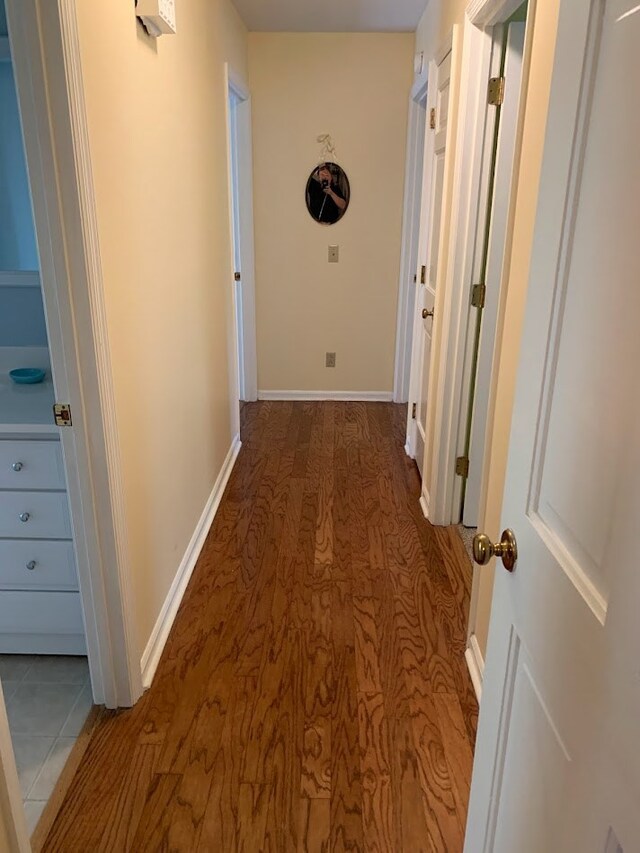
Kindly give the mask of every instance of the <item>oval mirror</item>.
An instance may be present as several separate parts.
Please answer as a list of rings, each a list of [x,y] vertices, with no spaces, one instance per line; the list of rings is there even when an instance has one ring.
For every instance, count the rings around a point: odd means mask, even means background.
[[[342,168],[333,162],[325,162],[316,167],[312,172],[308,180],[306,188],[306,203],[309,213],[316,222],[327,225],[335,224],[343,217],[349,205],[350,197],[350,185],[346,174]]]

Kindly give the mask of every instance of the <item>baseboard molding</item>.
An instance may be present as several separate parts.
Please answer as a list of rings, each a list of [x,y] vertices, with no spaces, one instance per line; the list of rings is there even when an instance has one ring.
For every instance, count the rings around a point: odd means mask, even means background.
[[[241,447],[240,437],[236,436],[233,441],[203,512],[175,576],[141,659],[143,686],[145,690],[150,687],[179,607],[221,500],[223,494]]]
[[[481,702],[482,688],[484,669],[484,659],[478,643],[476,635],[472,634],[469,639],[465,655],[467,665],[476,695],[479,704]]]
[[[327,391],[276,390],[259,390],[257,399],[267,401],[338,401],[361,402],[393,402],[393,392]]]
[[[428,521],[429,519],[430,501],[430,497],[428,493],[423,489],[421,493],[420,501],[419,502],[424,516]]]
[[[411,458],[415,458],[414,454],[413,454],[411,446],[409,440],[407,440],[404,447],[406,455]]]

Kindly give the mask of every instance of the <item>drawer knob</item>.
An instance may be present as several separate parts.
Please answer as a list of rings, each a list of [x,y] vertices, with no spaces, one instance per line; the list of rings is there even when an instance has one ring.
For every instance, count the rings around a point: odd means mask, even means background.
[[[13,471],[17,472],[21,471],[23,467],[23,463],[18,461],[19,462],[14,462],[11,467],[12,467]]]
[[[26,564],[26,568],[30,571],[33,571],[36,567],[37,564],[35,560],[31,560]]]
[[[30,514],[28,512],[24,512],[19,515],[20,522],[27,523],[30,518]]]

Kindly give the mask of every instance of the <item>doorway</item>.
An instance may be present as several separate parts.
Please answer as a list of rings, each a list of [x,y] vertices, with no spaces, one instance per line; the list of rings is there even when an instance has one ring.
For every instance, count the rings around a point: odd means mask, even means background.
[[[409,121],[404,202],[401,266],[398,299],[394,387],[394,403],[407,403],[409,399],[411,360],[414,326],[415,292],[418,278],[417,274],[421,208],[425,150],[427,95],[427,84],[426,69],[421,69],[415,80],[409,103]],[[424,66],[424,56],[419,60]]]
[[[252,185],[253,181],[251,131],[251,103],[248,89],[227,65],[228,97],[227,106],[230,215],[232,242],[231,248],[233,275],[233,306],[234,350],[232,362],[235,372],[232,384],[236,389],[239,408],[249,402],[257,400],[257,378],[255,312],[255,289]],[[235,433],[239,432],[242,419],[239,414]]]
[[[429,515],[429,474],[428,461],[433,435],[430,423],[433,413],[429,395],[432,373],[432,349],[435,328],[436,292],[439,283],[441,231],[450,124],[451,77],[453,49],[451,40],[435,60],[429,63],[429,86],[427,102],[428,128],[425,147],[418,258],[417,283],[414,305],[414,329],[412,355],[407,450],[415,460],[422,479],[421,504],[425,515]]]
[[[17,94],[4,10],[2,5],[0,40],[6,40],[0,61],[0,266],[0,520],[0,679],[6,708],[8,728],[29,832],[33,832],[93,705],[74,534],[78,524],[69,505],[67,466],[75,463],[64,456],[52,409],[56,399],[47,329],[50,324],[43,299],[39,261]],[[15,380],[37,378],[42,371],[42,380],[32,384],[17,384]],[[32,373],[19,377],[14,372],[21,369]]]
[[[41,5],[33,0],[5,0],[0,6],[3,105],[2,138],[14,160],[13,191],[4,193],[0,213],[13,223],[3,233],[21,234],[18,253],[6,260],[0,296],[12,319],[3,329],[0,400],[0,488],[3,494],[0,542],[4,572],[0,594],[0,651],[12,657],[0,659],[6,697],[0,690],[0,810],[15,849],[28,850],[28,828],[22,801],[33,797],[31,829],[93,702],[114,708],[133,705],[142,693],[141,665],[133,624],[111,375],[104,317],[105,311],[74,4]],[[22,386],[14,384],[7,372],[13,367],[39,368],[45,373],[43,382]]]
[[[484,472],[485,448],[489,426],[489,403],[504,265],[507,254],[507,235],[516,149],[518,119],[520,108],[527,2],[506,22],[494,28],[492,81],[493,90],[489,95],[490,102],[486,108],[494,113],[487,117],[484,142],[485,160],[479,204],[487,211],[479,219],[476,237],[476,254],[469,312],[465,375],[463,385],[463,405],[458,439],[461,459],[459,519],[466,528],[477,528]]]

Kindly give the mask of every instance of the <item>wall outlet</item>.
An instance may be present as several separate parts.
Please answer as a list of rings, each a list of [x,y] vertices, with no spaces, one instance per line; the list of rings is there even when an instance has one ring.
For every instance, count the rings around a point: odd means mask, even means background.
[[[339,246],[335,245],[328,247],[328,259],[329,263],[339,263]]]
[[[325,366],[328,368],[334,368],[336,365],[336,352],[326,352],[326,359]]]

